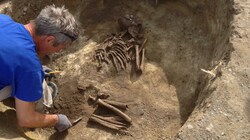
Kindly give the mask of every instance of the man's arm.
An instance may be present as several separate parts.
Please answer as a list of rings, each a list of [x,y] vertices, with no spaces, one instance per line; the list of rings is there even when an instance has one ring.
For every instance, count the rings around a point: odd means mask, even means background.
[[[16,109],[17,118],[19,126],[24,127],[34,128],[41,127],[48,127],[55,126],[55,124],[57,124],[59,120],[57,115],[52,115],[42,114],[35,111],[35,103],[33,102],[29,102],[23,101],[15,97]]]

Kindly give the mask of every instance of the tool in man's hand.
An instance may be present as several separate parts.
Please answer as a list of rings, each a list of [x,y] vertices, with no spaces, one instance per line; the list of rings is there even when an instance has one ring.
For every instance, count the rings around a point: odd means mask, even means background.
[[[82,120],[82,117],[80,117],[78,118],[72,122],[72,126],[74,126]]]
[[[50,68],[46,66],[42,66],[44,74],[44,77],[46,81],[50,81],[52,78],[56,78],[55,74],[58,74],[63,71],[52,70],[51,68]]]
[[[46,73],[45,76],[46,81],[51,81],[52,78],[56,78],[56,74],[59,74],[63,71],[59,71],[55,70],[56,71],[51,71]]]

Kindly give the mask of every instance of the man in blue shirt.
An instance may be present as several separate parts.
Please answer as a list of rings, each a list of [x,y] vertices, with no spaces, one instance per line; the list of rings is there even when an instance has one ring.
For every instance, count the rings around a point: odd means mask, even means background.
[[[44,72],[39,59],[46,55],[56,52],[58,52],[73,42],[78,37],[79,33],[78,26],[74,18],[64,7],[58,8],[53,5],[52,6],[48,6],[43,9],[35,20],[25,25],[15,22],[8,16],[0,14],[0,100],[7,98],[10,96],[15,98],[16,110],[17,118],[18,122],[21,127],[27,127],[31,128],[55,126],[58,131],[63,131],[71,127],[71,123],[65,115],[61,114],[43,114],[35,111],[37,101],[43,97],[43,93],[47,90],[43,90],[44,80]]]

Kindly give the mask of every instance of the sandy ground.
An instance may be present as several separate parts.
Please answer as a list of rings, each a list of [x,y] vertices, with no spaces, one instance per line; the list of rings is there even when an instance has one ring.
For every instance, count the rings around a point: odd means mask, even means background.
[[[63,53],[52,56],[53,61],[49,66],[64,71],[56,80],[60,89],[60,96],[56,99],[54,112],[66,114],[72,120],[83,115],[83,120],[67,132],[60,134],[49,128],[32,130],[17,128],[14,110],[2,104],[0,106],[0,138],[5,139],[127,139],[250,139],[250,134],[250,100],[249,95],[250,91],[249,68],[249,33],[250,3],[246,0],[235,0],[236,13],[232,25],[234,30],[227,45],[232,45],[234,50],[222,64],[222,76],[214,79],[200,71],[200,67],[211,71],[210,62],[216,50],[213,46],[213,36],[208,39],[209,28],[205,26],[206,19],[198,13],[193,13],[192,9],[181,2],[159,2],[156,7],[155,1],[141,2],[135,6],[132,1],[125,3],[105,1],[87,2],[87,6],[77,1],[67,5],[80,6],[85,10],[75,13],[80,18],[86,33],[73,45],[76,46]],[[130,69],[116,74],[112,66],[107,66],[99,72],[96,71],[96,63],[92,61],[93,50],[97,48],[97,44],[101,42],[107,34],[117,31],[116,19],[125,12],[136,13],[138,17],[144,19],[145,36],[150,40],[147,45],[146,62],[143,75],[135,80],[130,74]],[[126,113],[132,117],[133,124],[129,129],[131,136],[118,133],[92,123],[88,124],[88,117],[96,110],[87,103],[87,95],[97,90],[109,93],[112,99],[128,103],[129,107]],[[26,22],[39,11],[36,4],[13,1],[17,5],[23,7],[18,14],[14,15],[16,19]],[[84,95],[76,88],[80,86],[87,87]],[[5,7],[7,3],[1,3],[1,8]],[[29,16],[25,13],[34,10]],[[39,1],[41,7],[46,3]],[[221,34],[219,41],[224,42]],[[182,127],[181,123],[188,119]],[[228,32],[224,30],[225,35]]]

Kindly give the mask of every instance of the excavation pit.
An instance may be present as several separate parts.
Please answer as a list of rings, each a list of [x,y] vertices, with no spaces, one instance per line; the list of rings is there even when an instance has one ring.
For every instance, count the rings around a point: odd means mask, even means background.
[[[230,26],[232,7],[232,3],[225,0],[220,0],[200,1],[196,0],[188,1],[179,0],[175,1],[149,1],[143,0],[136,2],[131,0],[127,1],[104,0],[84,1],[77,0],[73,2],[68,2],[58,1],[56,5],[65,5],[79,20],[84,31],[78,41],[74,43],[72,47],[62,53],[52,56],[52,61],[49,65],[53,68],[58,69],[63,71],[57,79],[60,94],[56,100],[53,112],[65,114],[72,120],[77,118],[83,116],[83,120],[68,131],[63,134],[59,134],[51,129],[37,129],[33,134],[45,139],[58,139],[62,138],[71,139],[166,139],[175,137],[178,131],[188,118],[197,105],[213,91],[208,87],[212,79],[208,73],[202,71],[201,69],[210,70],[222,62],[227,62],[229,58],[226,57],[231,48],[228,41],[230,33]],[[117,33],[119,28],[117,23],[117,19],[124,14],[132,14],[141,19],[144,30],[144,35],[147,39],[144,70],[142,74],[138,77],[131,75],[130,69],[117,73],[113,66],[107,66],[97,72],[96,63],[92,60],[94,51],[105,38],[112,33]],[[100,92],[109,93],[111,99],[127,103],[129,108],[126,112],[132,119],[132,124],[128,130],[131,135],[125,135],[98,125],[93,123],[88,123],[88,119],[95,109],[87,103],[86,94]],[[26,15],[16,14],[18,11],[15,6],[23,6],[28,3],[13,1],[13,17],[17,20],[24,22],[35,17],[35,16],[43,6],[52,3],[49,1],[29,2],[28,7],[38,7],[36,10],[29,8]],[[79,86],[84,87],[84,94],[79,90]]]

